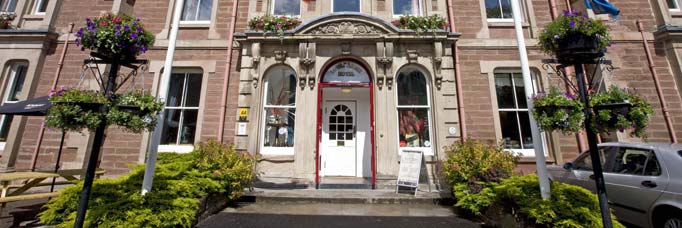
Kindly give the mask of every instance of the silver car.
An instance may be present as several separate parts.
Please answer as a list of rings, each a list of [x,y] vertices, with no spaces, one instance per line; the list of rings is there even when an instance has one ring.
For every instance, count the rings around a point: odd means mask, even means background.
[[[682,228],[682,145],[676,144],[650,143],[602,143],[599,148],[609,202],[617,218],[625,222],[643,227],[649,227]],[[590,155],[586,152],[581,154],[572,162],[566,163],[563,167],[555,166],[548,166],[551,180],[582,186],[596,193],[596,191]]]

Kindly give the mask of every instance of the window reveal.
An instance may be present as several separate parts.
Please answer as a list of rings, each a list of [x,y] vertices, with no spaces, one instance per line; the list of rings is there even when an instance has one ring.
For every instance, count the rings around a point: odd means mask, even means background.
[[[272,14],[275,15],[300,16],[300,0],[273,0]]]
[[[409,69],[402,72],[398,75],[397,82],[398,105],[397,108],[398,115],[399,147],[431,147],[432,143],[430,136],[430,108],[426,78],[421,71],[414,69]]]
[[[213,0],[185,0],[181,17],[181,21],[210,21],[211,17],[212,10]]]
[[[165,118],[163,122],[162,138],[160,144],[171,144],[175,145],[186,144],[194,144],[194,138],[195,140],[200,99],[201,95],[202,73],[186,72],[180,73],[172,73],[169,84],[165,110]]]
[[[533,149],[533,140],[531,136],[531,132],[529,120],[529,114],[526,102],[526,97],[524,88],[522,75],[518,73],[495,73],[495,85],[503,140],[505,149]]]
[[[268,72],[264,88],[265,90],[264,121],[263,147],[294,147],[295,118],[295,113],[296,77],[294,72],[290,68],[282,67],[277,67]]]
[[[28,66],[24,63],[18,63],[10,66],[9,71],[7,76],[9,79],[5,88],[5,93],[2,100],[2,104],[13,103],[18,102],[22,94],[23,86],[26,76]],[[0,115],[0,142],[6,142],[13,117],[12,115]]]

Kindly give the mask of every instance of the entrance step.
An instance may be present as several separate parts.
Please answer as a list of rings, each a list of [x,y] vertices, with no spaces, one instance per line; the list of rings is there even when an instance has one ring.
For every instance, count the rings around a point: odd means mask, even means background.
[[[372,185],[370,180],[364,178],[350,177],[323,177],[320,182],[319,189],[372,189]]]
[[[400,193],[395,193],[395,190],[374,190],[326,189],[276,190],[255,188],[251,191],[246,193],[242,200],[244,202],[269,203],[292,204],[318,203],[337,204],[419,204],[442,205],[453,205],[454,201],[451,196],[446,193],[418,191],[416,195]]]

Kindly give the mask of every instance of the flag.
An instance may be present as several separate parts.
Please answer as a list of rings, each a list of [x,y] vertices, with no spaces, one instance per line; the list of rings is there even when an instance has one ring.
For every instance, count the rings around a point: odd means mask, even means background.
[[[585,4],[587,9],[592,9],[595,14],[610,14],[615,18],[613,19],[617,19],[620,12],[620,10],[609,2],[608,0],[585,0]]]

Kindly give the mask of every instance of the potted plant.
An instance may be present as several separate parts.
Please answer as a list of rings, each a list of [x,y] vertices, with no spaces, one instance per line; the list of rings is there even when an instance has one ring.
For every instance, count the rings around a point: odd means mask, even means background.
[[[590,103],[595,113],[595,117],[592,123],[597,131],[602,132],[608,132],[618,129],[621,133],[627,129],[632,129],[631,135],[637,137],[645,137],[645,129],[653,112],[652,106],[632,90],[625,88],[619,88],[613,85],[609,90],[591,95],[590,99]]]
[[[95,91],[90,91],[75,89],[65,89],[62,87],[55,91],[50,90],[49,97],[51,106],[47,113],[46,122],[47,127],[59,129],[67,131],[79,131],[86,128],[92,131],[95,130],[102,120],[102,115],[99,108],[109,103],[103,94]]]
[[[282,16],[276,16],[266,15],[264,16],[258,16],[250,19],[248,24],[250,30],[269,32],[276,33],[280,39],[284,37],[284,31],[290,30],[301,24],[301,22],[298,18],[294,17]]]
[[[533,103],[534,107],[533,114],[539,126],[542,130],[549,131],[559,130],[563,133],[571,133],[580,131],[585,118],[583,108],[584,110],[584,105],[578,99],[567,93],[561,93],[557,88],[551,87],[549,93],[538,93],[538,95],[533,97]]]
[[[434,31],[440,29],[446,29],[447,24],[444,18],[436,14],[429,16],[421,16],[403,15],[397,20],[392,21],[393,25],[401,29],[407,29],[414,30],[418,35],[424,32],[429,31]]]
[[[152,131],[156,125],[158,112],[162,110],[163,106],[163,102],[157,102],[156,98],[148,93],[140,91],[131,91],[123,94],[115,99],[115,104],[106,116],[110,124],[115,124],[135,133],[140,133],[145,130]]]
[[[11,28],[11,23],[14,18],[15,18],[15,14],[13,13],[2,12],[4,13],[0,13],[0,29],[7,29]]]
[[[607,46],[610,46],[611,38],[607,26],[599,20],[594,20],[582,15],[579,12],[575,11],[564,11],[564,14],[548,24],[541,33],[539,39],[539,44],[542,50],[547,54],[554,55],[560,63],[565,64],[586,63],[603,56]]]
[[[145,30],[143,24],[138,20],[123,14],[114,15],[108,13],[94,19],[86,18],[86,25],[76,33],[76,45],[81,46],[81,50],[89,49],[110,60],[123,61],[129,61],[133,60],[139,55],[147,51],[154,40],[153,34]]]

